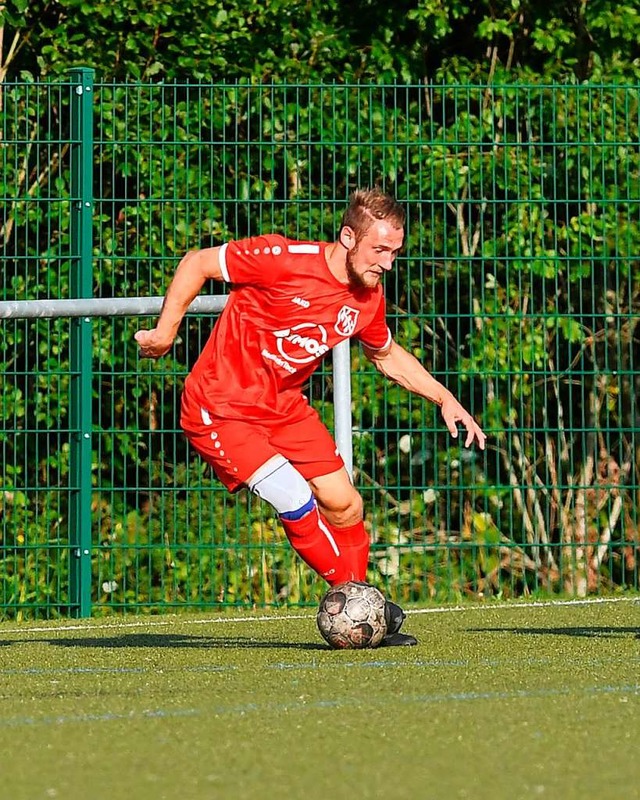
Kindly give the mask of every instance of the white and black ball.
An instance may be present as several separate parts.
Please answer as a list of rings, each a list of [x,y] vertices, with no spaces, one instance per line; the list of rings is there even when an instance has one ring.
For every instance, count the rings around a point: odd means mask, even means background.
[[[321,599],[317,617],[317,623],[320,633],[333,649],[354,649],[375,648],[380,644],[387,631],[387,624],[385,616],[385,598],[378,589],[364,582],[348,581],[331,587]]]

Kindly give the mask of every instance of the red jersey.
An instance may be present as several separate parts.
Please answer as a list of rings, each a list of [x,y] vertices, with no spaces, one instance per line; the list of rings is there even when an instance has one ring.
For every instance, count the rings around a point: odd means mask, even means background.
[[[324,357],[338,342],[356,336],[370,349],[382,349],[391,342],[391,334],[386,324],[384,296],[380,285],[373,289],[353,288],[339,282],[329,270],[325,257],[327,243],[296,242],[277,235],[266,235],[227,243],[221,248],[220,263],[224,279],[233,285],[227,303],[185,384],[185,390],[204,408],[219,417],[234,419],[274,419],[287,417],[303,399],[301,389]]]

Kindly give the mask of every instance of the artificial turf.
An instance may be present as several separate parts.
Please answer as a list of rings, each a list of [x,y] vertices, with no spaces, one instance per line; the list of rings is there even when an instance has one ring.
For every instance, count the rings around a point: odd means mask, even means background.
[[[640,798],[640,602],[626,599],[615,602],[470,607],[465,609],[413,610],[404,627],[419,637],[418,647],[331,652],[319,638],[311,611],[248,615],[240,619],[220,614],[0,625],[0,797],[15,800],[46,798],[112,800],[243,798],[419,799],[616,798]]]

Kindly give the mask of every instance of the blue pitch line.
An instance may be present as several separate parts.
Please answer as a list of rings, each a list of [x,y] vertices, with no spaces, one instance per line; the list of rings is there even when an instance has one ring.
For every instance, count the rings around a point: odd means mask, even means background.
[[[233,715],[243,716],[249,713],[275,713],[318,710],[329,708],[354,708],[353,700],[340,700],[322,699],[313,702],[291,703],[252,703],[235,706],[200,709],[191,708],[175,709],[161,709],[124,713],[95,713],[38,717],[0,717],[0,726],[8,727],[45,726],[59,726],[76,723],[144,720],[149,719],[167,719]],[[393,696],[393,705],[422,705],[463,702],[543,699],[562,696],[631,694],[640,697],[640,683],[630,685],[591,687],[582,688],[568,687],[553,689],[517,690],[497,692],[463,692],[421,695],[406,697]],[[389,702],[368,698],[367,708],[375,706],[384,708]]]
[[[182,667],[154,669],[143,668],[107,667],[88,668],[82,667],[58,668],[33,668],[0,670],[0,675],[14,676],[68,675],[79,674],[95,675],[104,674],[132,674],[185,673],[224,673],[238,670],[237,666],[226,666],[205,665],[194,667]]]
[[[519,666],[556,665],[559,659],[548,657],[517,659],[511,658],[470,660],[472,659],[456,659],[448,660],[436,659],[407,662],[385,661],[359,662],[335,662],[279,663],[264,666],[266,669],[285,670],[306,670],[352,668],[410,668],[417,667],[440,668],[452,668],[459,667],[466,668],[474,666],[491,667],[499,666],[505,663]],[[603,666],[613,664],[631,664],[640,662],[640,656],[635,656],[624,658],[617,656],[597,658],[568,658],[561,656],[562,664],[572,664],[594,666]]]
[[[105,673],[128,674],[142,674],[150,671],[143,668],[112,668],[104,667],[96,668],[74,667],[72,668],[31,668],[19,669],[15,668],[11,669],[0,670],[0,675],[15,676],[24,676],[33,675],[37,676],[61,674],[87,674],[92,675]]]
[[[1,723],[11,727],[32,726],[43,725],[47,726],[56,725],[63,725],[71,723],[100,722],[106,722],[124,720],[168,718],[198,716],[202,713],[196,709],[183,709],[167,710],[159,709],[139,712],[134,712],[118,714],[114,713],[67,715],[40,717],[7,718]]]
[[[351,669],[355,668],[372,669],[437,668],[435,669],[468,668],[473,666],[496,667],[507,662],[512,665],[531,666],[556,665],[558,660],[550,657],[519,659],[483,659],[479,660],[461,659],[447,660],[437,659],[413,661],[408,663],[389,660],[381,660],[368,662],[338,661],[295,663],[278,663],[265,665],[265,669],[288,671],[332,669]],[[0,675],[7,676],[80,675],[123,674],[158,674],[158,669],[117,667],[70,667],[68,668],[16,668],[0,670]],[[597,658],[561,658],[564,664],[596,667],[614,664],[619,665],[640,663],[640,656],[633,656],[626,658],[614,656]],[[237,671],[242,668],[235,665],[202,665],[189,667],[164,667],[161,671],[166,674],[179,673],[225,673]]]
[[[352,668],[370,668],[377,669],[425,667],[468,667],[472,662],[467,660],[454,660],[446,661],[442,660],[414,661],[407,663],[388,660],[384,661],[360,662],[336,662],[279,663],[267,665],[264,668],[278,670],[304,670]],[[495,666],[500,664],[500,660],[490,661],[473,662],[478,664]]]

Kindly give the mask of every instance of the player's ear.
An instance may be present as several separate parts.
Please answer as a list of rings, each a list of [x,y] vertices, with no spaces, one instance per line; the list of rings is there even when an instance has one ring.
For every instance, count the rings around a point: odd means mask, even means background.
[[[343,226],[340,231],[339,236],[340,243],[348,250],[351,251],[356,245],[356,238],[355,231],[351,227],[347,226]]]

